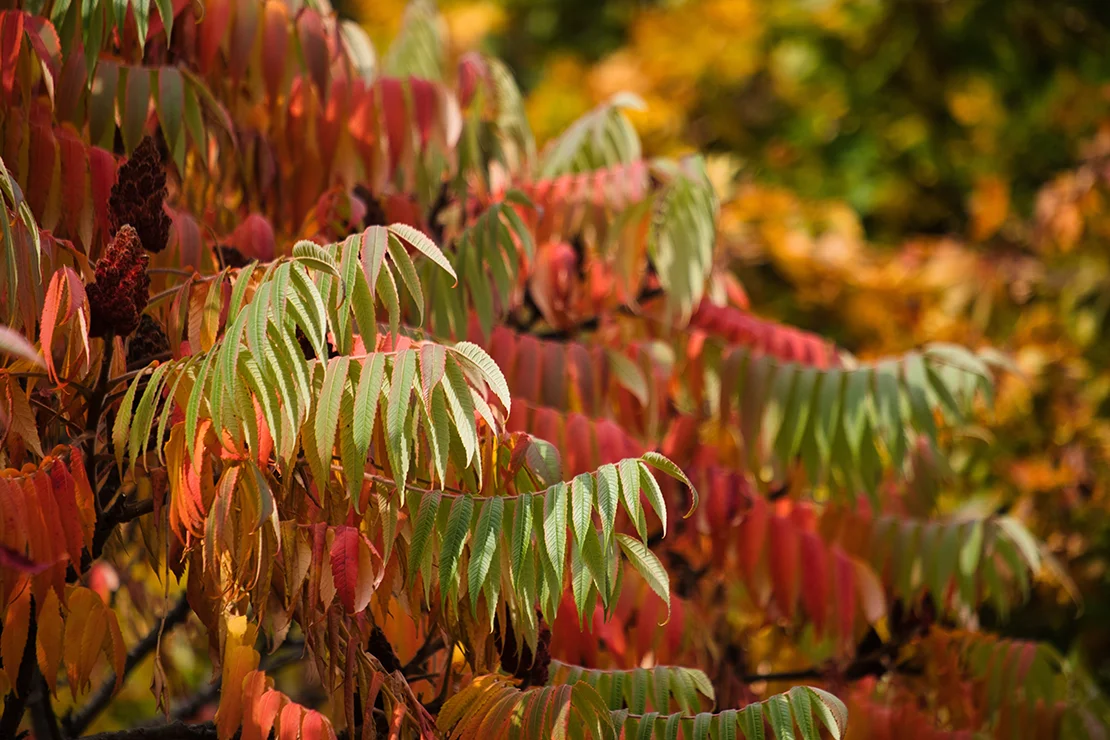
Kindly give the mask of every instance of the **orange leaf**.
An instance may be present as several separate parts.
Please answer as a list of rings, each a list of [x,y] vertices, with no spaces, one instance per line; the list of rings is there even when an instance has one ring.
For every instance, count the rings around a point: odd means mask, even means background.
[[[79,511],[86,549],[92,550],[92,541],[96,520],[94,497],[92,489],[87,477],[82,452],[76,447],[70,447],[70,462],[68,470],[73,479],[75,500]]]
[[[223,649],[222,683],[223,689],[216,717],[217,734],[220,740],[230,740],[242,723],[244,678],[257,669],[260,656],[253,646],[257,632],[257,626],[249,624],[245,616],[236,616],[228,619],[226,625],[226,638]]]
[[[296,703],[290,702],[282,708],[278,725],[279,727],[278,740],[299,740],[301,729],[302,719],[304,715],[304,708]]]
[[[55,501],[56,506],[65,535],[65,541],[70,559],[75,564],[80,564],[83,539],[80,517],[75,497],[75,489],[73,481],[65,468],[64,461],[60,459],[54,459],[50,465],[49,474],[50,489]]]
[[[302,740],[336,740],[334,730],[330,722],[321,714],[313,710],[307,710],[304,715],[302,723],[301,736]],[[403,710],[403,705],[398,704],[398,707]]]
[[[3,626],[3,631],[0,635],[0,660],[10,686],[15,687],[27,639],[29,628],[31,593],[30,584],[25,581],[19,593],[8,607]]]
[[[64,266],[52,275],[46,295],[41,319],[40,334],[40,341],[48,375],[53,382],[60,382],[55,366],[52,349],[53,343],[53,335],[59,321],[58,316],[61,312],[61,322],[67,322],[78,312],[88,313],[87,300],[83,284],[77,273],[70,267]],[[87,317],[83,324],[85,328],[79,336],[86,360],[88,357],[88,337],[87,330],[88,322]]]

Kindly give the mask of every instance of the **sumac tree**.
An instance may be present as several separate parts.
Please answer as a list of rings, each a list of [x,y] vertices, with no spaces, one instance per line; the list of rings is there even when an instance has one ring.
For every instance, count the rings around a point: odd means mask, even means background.
[[[82,737],[149,657],[154,699],[177,724],[125,715],[140,737],[618,737],[844,737],[851,698],[863,731],[879,735],[892,710],[852,698],[881,678],[901,721],[915,712],[907,648],[948,650],[971,699],[951,729],[1090,727],[1106,717],[1100,697],[1047,646],[994,640],[975,632],[975,609],[987,601],[1004,613],[1044,563],[1038,543],[1010,516],[931,517],[951,432],[989,398],[1001,357],[943,344],[864,364],[818,338],[753,316],[735,279],[715,265],[716,199],[700,158],[645,160],[624,110],[638,101],[617,96],[537,150],[511,74],[497,59],[470,53],[448,64],[434,10],[417,2],[388,52],[378,59],[363,32],[322,5],[269,0],[45,2],[0,11],[0,186],[5,216],[0,234],[0,407],[3,423],[0,486],[0,736]],[[733,614],[741,602],[811,667],[772,674],[749,666]],[[164,642],[184,632],[196,658],[212,660],[211,684],[201,686]],[[294,658],[304,668],[294,680],[274,678]]]

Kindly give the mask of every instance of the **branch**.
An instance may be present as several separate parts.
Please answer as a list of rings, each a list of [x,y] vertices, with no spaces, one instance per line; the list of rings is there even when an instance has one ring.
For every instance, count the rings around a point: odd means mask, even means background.
[[[200,710],[214,702],[219,698],[222,685],[222,675],[172,710],[171,715],[175,720],[184,720],[195,716]],[[288,641],[281,646],[295,649],[282,655],[274,654],[263,656],[260,663],[259,669],[267,673],[273,673],[290,664],[302,659],[296,650],[303,650],[304,644],[300,642]]]
[[[101,733],[87,736],[82,740],[217,740],[217,734],[214,722],[208,722],[201,724],[187,724],[180,722],[175,722],[167,725]]]
[[[33,669],[33,690],[28,699],[28,707],[30,712],[34,737],[38,740],[63,740],[52,704],[48,686],[36,663]]]
[[[412,670],[421,667],[427,659],[444,647],[444,643],[441,636],[432,630],[426,637],[424,642],[411,659],[402,668],[402,672],[407,678]]]
[[[177,602],[127,654],[123,674],[124,680],[143,659],[155,649],[163,631],[171,630],[186,620],[190,610],[186,596],[182,595]],[[62,721],[63,726],[70,737],[78,737],[109,704],[113,696],[117,678],[114,672],[99,687],[86,704],[75,712],[66,715]]]

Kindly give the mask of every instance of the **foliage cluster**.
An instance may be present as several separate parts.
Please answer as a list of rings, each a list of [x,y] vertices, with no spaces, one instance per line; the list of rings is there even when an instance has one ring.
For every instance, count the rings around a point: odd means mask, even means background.
[[[1003,637],[981,628],[983,608],[1004,616],[1027,599],[1035,579],[1058,566],[1018,517],[978,507],[954,511],[943,502],[969,469],[966,433],[992,403],[1011,361],[995,351],[927,341],[885,357],[859,358],[815,335],[755,316],[733,271],[744,199],[721,201],[702,157],[649,158],[629,115],[641,102],[626,93],[605,98],[538,148],[513,76],[498,58],[452,47],[433,8],[417,1],[381,57],[365,32],[316,1],[32,2],[0,14],[2,273],[0,280],[3,433],[0,534],[0,737],[27,726],[39,737],[79,737],[110,708],[134,726],[133,677],[147,664],[156,705],[190,725],[161,725],[150,736],[282,737],[389,736],[756,737],[880,736],[895,723],[928,733],[1097,733],[1110,710],[1082,667],[1047,644]]]

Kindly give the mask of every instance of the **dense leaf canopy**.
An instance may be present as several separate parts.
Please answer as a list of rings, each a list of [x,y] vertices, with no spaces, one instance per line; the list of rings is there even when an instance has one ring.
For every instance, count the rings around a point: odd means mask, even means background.
[[[390,737],[877,737],[897,724],[921,735],[1028,732],[1047,737],[1104,733],[1110,708],[1080,662],[1045,644],[984,628],[1027,604],[1037,583],[1075,584],[1017,510],[950,501],[970,475],[982,424],[1024,369],[987,343],[939,332],[857,354],[822,337],[754,314],[742,282],[742,226],[759,223],[703,155],[668,156],[649,120],[657,89],[611,90],[537,142],[511,67],[489,54],[460,48],[430,2],[411,2],[387,47],[321,0],[29,2],[0,14],[0,260],[0,696],[0,736],[72,737],[141,724],[163,709],[150,737],[287,738]],[[706,3],[722,34],[748,27],[750,4]],[[755,86],[757,60],[741,45],[693,72],[745,69]],[[661,10],[640,25],[641,39],[661,38]],[[856,191],[847,194],[867,214],[890,213]],[[766,252],[781,256],[782,232],[768,226]],[[796,65],[805,48],[771,56]],[[900,63],[916,68],[914,45]]]

